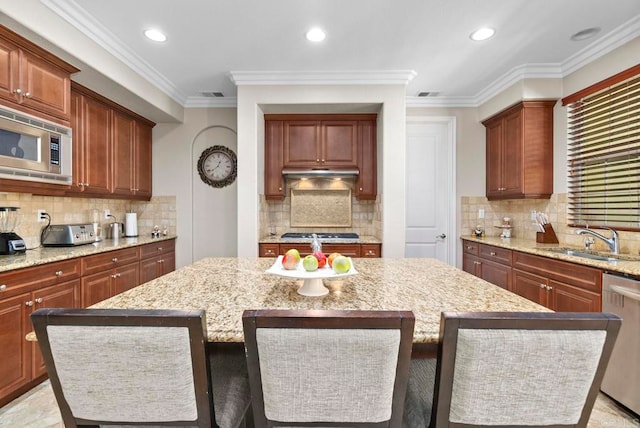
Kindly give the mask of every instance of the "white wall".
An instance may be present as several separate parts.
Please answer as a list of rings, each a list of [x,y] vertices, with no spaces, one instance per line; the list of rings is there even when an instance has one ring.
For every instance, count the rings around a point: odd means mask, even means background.
[[[405,85],[347,86],[253,86],[245,85],[238,87],[238,147],[239,167],[238,190],[238,225],[238,256],[257,256],[259,194],[263,193],[262,179],[259,175],[263,161],[261,150],[263,131],[262,109],[270,105],[331,104],[350,103],[381,104],[378,146],[379,159],[382,159],[379,172],[378,191],[383,198],[383,229],[381,237],[384,243],[383,252],[384,257],[403,257],[404,249],[405,201],[404,169],[405,159],[404,139],[405,135]]]
[[[155,196],[176,195],[177,219],[176,266],[180,267],[206,256],[235,256],[237,252],[237,181],[233,185],[219,189],[208,186],[201,181],[196,170],[197,162],[202,150],[212,145],[219,144],[227,146],[238,154],[236,136],[229,130],[213,126],[223,126],[236,130],[236,108],[212,108],[210,109],[185,109],[185,120],[183,124],[158,124],[153,131],[153,191]]]

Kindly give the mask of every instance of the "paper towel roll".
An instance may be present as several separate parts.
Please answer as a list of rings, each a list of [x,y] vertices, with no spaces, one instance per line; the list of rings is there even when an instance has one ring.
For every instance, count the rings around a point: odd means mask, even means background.
[[[138,237],[137,222],[137,213],[125,213],[125,237]]]

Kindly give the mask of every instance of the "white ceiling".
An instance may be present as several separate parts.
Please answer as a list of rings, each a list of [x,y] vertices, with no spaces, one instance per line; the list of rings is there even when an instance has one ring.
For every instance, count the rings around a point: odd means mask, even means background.
[[[67,20],[112,52],[181,104],[187,106],[200,100],[203,92],[222,92],[227,98],[236,96],[236,88],[228,72],[347,72],[369,76],[384,71],[415,71],[416,75],[407,85],[407,97],[415,97],[419,91],[435,91],[440,95],[428,101],[462,105],[476,105],[514,78],[531,77],[560,77],[640,34],[640,0],[303,0],[81,0],[41,0],[44,4],[64,15]],[[468,35],[482,25],[496,28],[496,35],[487,42],[473,42]],[[148,27],[157,27],[167,33],[168,41],[160,44],[146,40],[141,32]],[[319,26],[326,30],[327,39],[318,45],[308,42],[303,35],[312,26]],[[572,34],[589,27],[601,27],[600,33],[594,38],[576,42],[569,40]]]

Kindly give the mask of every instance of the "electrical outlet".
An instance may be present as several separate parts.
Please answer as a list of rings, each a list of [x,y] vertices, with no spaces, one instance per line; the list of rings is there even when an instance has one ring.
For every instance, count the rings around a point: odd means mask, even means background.
[[[479,209],[478,212],[478,218],[483,219],[485,216],[485,210],[483,209]]]
[[[47,218],[46,214],[46,210],[42,209],[38,209],[40,210],[37,210],[37,222],[45,222]]]
[[[105,211],[104,209],[105,219],[108,219],[110,215],[110,210],[106,209]]]
[[[531,213],[531,220],[536,220],[536,216],[537,214],[536,210],[531,210],[530,215]]]

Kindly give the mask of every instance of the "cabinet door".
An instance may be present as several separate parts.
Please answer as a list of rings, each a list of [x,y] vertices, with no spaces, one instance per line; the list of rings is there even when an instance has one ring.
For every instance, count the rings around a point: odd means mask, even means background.
[[[0,367],[0,397],[4,397],[22,385],[26,384],[31,378],[31,358],[32,344],[25,340],[25,335],[32,330],[30,321],[28,317],[31,308],[27,304],[33,305],[30,294],[23,294],[14,297],[0,300],[0,348],[2,352]]]
[[[70,120],[73,136],[72,145],[73,149],[72,153],[73,163],[72,167],[73,171],[72,184],[70,190],[72,192],[81,192],[84,190],[85,172],[85,151],[83,119],[83,107],[84,97],[80,94],[76,92],[71,92],[71,116]]]
[[[491,283],[508,290],[511,290],[512,274],[512,267],[489,261],[483,259],[480,261],[481,265],[481,278]]]
[[[110,145],[111,137],[111,110],[107,105],[87,97],[83,97],[83,113],[82,117],[84,156],[82,160],[84,168],[84,191],[93,194],[106,194],[110,192],[111,174],[112,170]]]
[[[34,310],[42,308],[78,308],[80,304],[80,279],[65,283],[44,288],[33,293]],[[37,343],[32,343],[33,349],[32,357],[33,364],[32,368],[33,378],[43,375],[47,372],[44,363],[39,347]]]
[[[523,117],[522,109],[519,109],[504,118],[504,134],[502,164],[502,169],[503,173],[502,180],[503,195],[518,195],[523,193],[522,173]]]
[[[133,186],[134,154],[134,119],[131,117],[120,112],[112,110],[112,149],[113,151],[112,190],[114,194],[123,195],[129,195],[133,193],[134,184]]]
[[[156,256],[140,261],[140,269],[139,273],[140,277],[140,284],[143,284],[154,279],[158,277],[159,262],[162,256]]]
[[[552,301],[550,306],[554,311],[561,312],[601,312],[601,295],[596,293],[591,292],[556,281],[550,281],[548,286],[552,287],[551,292]]]
[[[548,307],[548,293],[545,286],[548,286],[547,279],[543,277],[514,269],[513,272],[512,287],[511,291],[534,302]]]
[[[128,265],[120,267],[114,270],[113,276],[111,295],[116,295],[133,288],[139,285],[139,263],[133,263]]]
[[[476,276],[480,277],[479,264],[479,259],[477,256],[466,253],[463,253],[463,257],[462,268],[464,271]]]
[[[323,166],[340,167],[357,167],[358,141],[358,121],[336,120],[330,121],[321,121],[321,140],[320,163]]]
[[[161,263],[161,270],[160,275],[164,275],[168,273],[173,272],[175,269],[175,251],[171,251],[163,255]]]
[[[94,304],[111,297],[111,283],[113,272],[110,270],[86,276],[82,278],[81,292],[82,298],[82,307],[86,308]]]
[[[337,252],[344,256],[357,258],[361,256],[360,248],[360,244],[322,244],[322,250],[324,254],[328,256],[330,253]]]
[[[285,182],[282,173],[284,156],[283,152],[284,148],[284,123],[280,120],[270,120],[265,122],[265,175],[264,190],[265,198],[271,200],[282,200],[285,196]]]
[[[500,195],[502,191],[502,160],[503,152],[502,148],[503,142],[503,125],[501,120],[497,120],[490,123],[486,124],[486,190],[487,196],[494,195]]]
[[[377,196],[377,172],[376,168],[377,162],[376,135],[376,121],[358,121],[358,153],[357,157],[359,173],[356,188],[356,198],[359,200],[375,200]]]
[[[0,38],[0,98],[13,102],[17,102],[16,94],[13,92],[19,75],[19,57],[20,53],[17,46],[2,38]]]
[[[70,77],[69,73],[26,51],[23,51],[22,59],[22,79],[21,88],[23,92],[22,103],[26,106],[42,112],[47,113],[65,120],[69,120],[70,114]]]
[[[284,121],[283,125],[284,139],[284,167],[307,167],[320,166],[320,121]]]
[[[134,191],[136,196],[140,196],[149,199],[152,194],[152,126],[137,121],[135,124],[135,158],[134,167]]]

